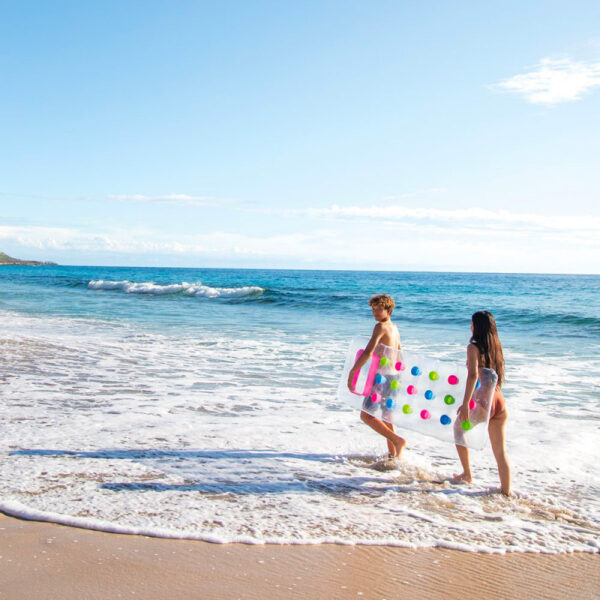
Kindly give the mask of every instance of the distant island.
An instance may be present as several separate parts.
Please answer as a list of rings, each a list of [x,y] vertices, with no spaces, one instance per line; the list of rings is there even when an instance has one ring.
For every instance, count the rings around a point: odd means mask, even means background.
[[[5,265],[18,265],[41,266],[55,266],[58,264],[51,262],[45,262],[26,260],[22,260],[11,257],[4,253],[0,251],[0,266]]]

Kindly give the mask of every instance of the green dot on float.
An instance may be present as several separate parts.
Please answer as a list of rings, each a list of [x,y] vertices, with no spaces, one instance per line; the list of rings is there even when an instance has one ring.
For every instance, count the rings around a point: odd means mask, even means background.
[[[402,410],[404,414],[408,414],[412,413],[412,409],[410,405],[406,404],[404,406],[403,404]]]
[[[388,358],[384,356],[380,360],[380,366],[386,366],[389,362]]]
[[[454,404],[455,400],[453,396],[448,394],[444,398],[444,402],[448,405]]]
[[[434,381],[438,379],[439,379],[439,374],[435,371],[433,371],[429,373],[429,376],[430,380]]]
[[[390,384],[390,388],[393,390],[395,390],[398,388],[399,384],[397,380],[392,380]]]
[[[469,420],[465,420],[467,421],[463,421],[461,425],[463,430],[466,431],[472,429],[473,425]]]

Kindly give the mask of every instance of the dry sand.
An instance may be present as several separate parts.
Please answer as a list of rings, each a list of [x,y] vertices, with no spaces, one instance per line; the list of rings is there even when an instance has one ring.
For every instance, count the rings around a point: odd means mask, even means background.
[[[583,553],[556,555],[512,554],[501,556],[436,549],[411,550],[389,547],[324,545],[318,546],[280,546],[218,545],[194,541],[158,539],[139,536],[110,534],[47,523],[24,521],[0,515],[0,600],[111,600],[121,598],[208,600],[251,599],[391,599],[408,598],[412,600],[517,598],[522,599],[600,599],[600,555]]]

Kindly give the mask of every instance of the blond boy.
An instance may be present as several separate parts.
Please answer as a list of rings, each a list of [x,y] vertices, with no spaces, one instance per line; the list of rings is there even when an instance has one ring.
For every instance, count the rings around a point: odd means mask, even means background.
[[[379,356],[395,355],[401,347],[400,342],[400,336],[397,326],[392,322],[391,318],[395,305],[393,298],[386,294],[379,294],[370,298],[369,303],[371,307],[373,316],[376,322],[371,338],[364,351],[356,361],[349,374],[348,381],[348,387],[352,392],[352,383],[356,374],[371,358],[375,353]],[[406,440],[395,433],[392,424],[377,418],[362,409],[361,413],[361,420],[386,439],[388,448],[388,455],[390,459],[399,459],[403,449],[406,445]],[[365,399],[365,403],[370,402],[369,399]]]

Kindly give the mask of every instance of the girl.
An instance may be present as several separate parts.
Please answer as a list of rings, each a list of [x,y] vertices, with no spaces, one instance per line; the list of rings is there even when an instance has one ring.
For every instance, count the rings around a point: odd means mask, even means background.
[[[493,315],[487,311],[479,311],[472,315],[471,329],[472,335],[467,350],[467,362],[468,374],[464,398],[462,403],[457,412],[461,421],[469,420],[469,401],[473,395],[478,378],[479,368],[490,368],[496,371],[498,380],[491,407],[488,431],[494,455],[497,463],[501,486],[501,492],[507,496],[511,495],[510,468],[505,450],[505,427],[508,415],[505,405],[505,400],[501,390],[501,386],[504,376],[504,362],[502,349]],[[463,468],[462,474],[455,474],[453,481],[471,483],[472,479],[468,448],[460,445],[455,445]]]

